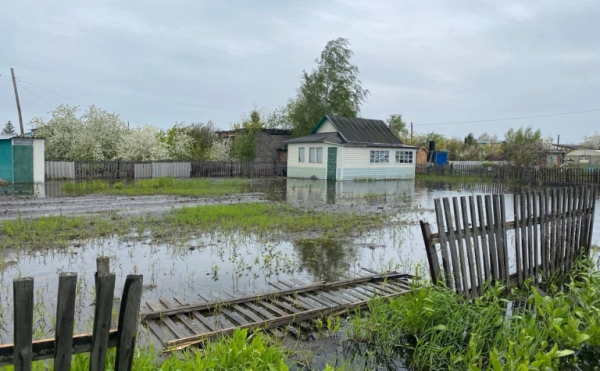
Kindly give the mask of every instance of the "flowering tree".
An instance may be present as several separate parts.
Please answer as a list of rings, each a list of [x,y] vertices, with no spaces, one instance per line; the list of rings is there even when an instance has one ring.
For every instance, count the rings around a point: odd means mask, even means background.
[[[118,150],[119,155],[119,159],[131,161],[141,161],[164,160],[169,158],[169,153],[167,145],[161,139],[161,133],[159,129],[150,125],[144,125],[144,126],[126,131]]]
[[[116,158],[124,134],[127,129],[125,123],[120,120],[118,115],[99,109],[92,105],[84,114],[78,117],[79,106],[61,105],[51,112],[51,118],[47,122],[38,117],[33,119],[30,124],[37,128],[36,136],[45,139],[45,155],[48,160],[108,160]]]
[[[214,142],[210,150],[209,157],[210,161],[228,161],[232,158],[230,157],[231,153],[231,142],[228,140],[224,140],[222,141],[218,141]]]
[[[585,135],[582,145],[583,146],[587,148],[594,149],[600,149],[600,135],[597,131],[596,133],[590,136]]]

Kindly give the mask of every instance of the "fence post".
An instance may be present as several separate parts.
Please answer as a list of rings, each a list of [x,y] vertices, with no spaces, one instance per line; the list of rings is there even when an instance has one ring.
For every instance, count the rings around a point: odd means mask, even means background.
[[[106,353],[108,345],[108,341],[111,321],[112,309],[115,281],[115,273],[111,274],[97,274],[96,283],[96,293],[95,310],[92,339],[90,358],[90,371],[101,371],[105,370]]]
[[[135,343],[138,325],[140,304],[142,291],[143,275],[128,275],[125,282],[119,314],[117,349],[115,365],[115,371],[127,371],[131,370],[135,348]]]
[[[71,367],[71,363],[73,350],[73,337],[74,315],[76,295],[77,277],[77,273],[61,273],[59,276],[59,283],[57,301],[57,306],[55,330],[54,371],[69,371]]]
[[[33,323],[33,308],[34,286],[34,280],[30,277],[15,279],[13,282],[14,318],[14,338],[13,359],[15,371],[31,371],[32,367],[32,345]]]

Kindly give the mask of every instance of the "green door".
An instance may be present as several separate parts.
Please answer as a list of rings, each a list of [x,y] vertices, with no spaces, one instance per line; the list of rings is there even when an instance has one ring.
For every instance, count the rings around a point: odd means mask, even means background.
[[[14,184],[33,184],[33,141],[29,139],[13,138],[13,150],[14,172]]]
[[[329,147],[328,149],[327,164],[327,179],[330,180],[336,180],[337,162],[337,147]]]

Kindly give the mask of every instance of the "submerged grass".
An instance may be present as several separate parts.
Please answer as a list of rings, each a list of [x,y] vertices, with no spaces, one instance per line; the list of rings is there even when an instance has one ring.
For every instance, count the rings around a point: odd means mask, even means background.
[[[427,286],[418,287],[404,296],[387,301],[377,300],[370,303],[370,313],[365,317],[357,316],[351,319],[348,334],[350,339],[368,346],[384,358],[407,358],[412,367],[419,370],[533,370],[567,369],[577,362],[580,367],[582,361],[577,359],[578,352],[594,350],[597,358],[600,341],[600,274],[589,259],[578,264],[565,287],[565,292],[553,289],[549,296],[542,296],[535,287],[529,286],[523,291],[514,290],[508,295],[504,295],[504,287],[496,286],[487,291],[485,296],[470,302],[446,288]],[[591,367],[599,367],[598,362]]]
[[[195,197],[220,196],[232,194],[248,192],[249,182],[244,179],[213,180],[204,178],[200,179],[177,179],[169,177],[162,177],[161,178],[133,181],[135,182],[110,182],[102,180],[97,180],[82,182],[67,183],[63,186],[63,190],[70,195],[103,194],[123,195],[132,196],[155,195],[175,195]]]
[[[159,357],[153,348],[143,349],[138,349],[134,356],[132,369],[136,371],[181,371],[185,370],[214,371],[224,371],[228,370],[235,371],[251,370],[258,371],[287,371],[291,362],[288,358],[291,352],[278,343],[258,332],[248,335],[247,330],[237,330],[232,337],[223,338],[217,342],[204,344],[203,350],[195,349],[190,349],[183,352],[173,353],[166,357]],[[74,355],[71,367],[71,371],[86,371],[90,369],[90,360],[89,353]],[[54,370],[52,362],[37,361],[33,363],[32,371]],[[114,364],[115,352],[114,348],[107,353],[106,369],[110,370]],[[15,367],[9,366],[0,369],[0,370],[13,371]],[[323,371],[334,371],[333,367],[327,366]]]
[[[236,231],[264,236],[286,233],[317,232],[330,236],[343,236],[352,231],[362,231],[380,226],[387,216],[381,214],[365,215],[346,213],[334,213],[301,209],[282,203],[240,203],[197,206],[174,209],[162,215],[149,215],[134,217],[121,217],[114,213],[107,216],[52,216],[29,219],[3,220],[0,224],[0,247],[16,247],[45,248],[69,246],[74,241],[113,236],[144,235],[148,234],[156,238],[166,238],[183,235],[187,233],[204,233]]]

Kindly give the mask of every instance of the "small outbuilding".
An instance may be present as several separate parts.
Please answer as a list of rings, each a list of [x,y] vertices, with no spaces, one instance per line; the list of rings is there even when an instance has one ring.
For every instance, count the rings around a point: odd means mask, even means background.
[[[426,147],[422,146],[417,152],[416,159],[416,164],[426,164],[427,162],[428,155],[428,151]]]
[[[352,118],[326,115],[317,124],[309,135],[284,141],[288,147],[287,176],[291,178],[306,178],[336,180],[379,179],[410,179],[415,177],[416,147],[405,145],[397,138],[384,121],[358,118]]]
[[[583,149],[579,149],[568,153],[565,156],[565,162],[571,166],[582,167],[589,167],[600,168],[600,150]]]
[[[0,134],[0,184],[6,185],[11,184],[31,184],[44,182],[45,174],[44,139],[17,137],[13,135]]]

